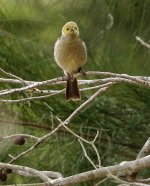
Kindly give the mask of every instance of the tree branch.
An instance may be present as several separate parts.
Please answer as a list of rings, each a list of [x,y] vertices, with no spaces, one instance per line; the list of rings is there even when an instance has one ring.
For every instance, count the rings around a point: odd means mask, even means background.
[[[150,49],[150,45],[142,40],[140,37],[136,36],[136,40],[138,41],[144,46],[149,49]]]
[[[148,138],[148,139],[139,153],[136,159],[138,159],[146,156],[150,154],[150,138]],[[136,172],[130,175],[128,175],[127,179],[128,177],[128,179],[133,181],[136,180],[137,174],[138,176],[138,172]]]
[[[79,80],[79,84],[85,85],[94,84],[110,83],[114,82],[115,83],[122,82],[138,84],[144,85],[149,87],[150,86],[149,77],[146,77],[130,76],[126,74],[120,74],[108,72],[89,71],[87,73],[86,71],[86,76],[108,76],[112,78],[108,78],[93,80]],[[62,77],[55,78],[50,80],[42,81],[40,82],[26,81],[22,79],[21,78],[6,72],[5,73],[5,74],[9,74],[9,76],[16,78],[14,79],[8,79],[0,78],[0,82],[9,83],[20,83],[20,84],[24,83],[24,86],[22,87],[9,89],[3,90],[0,91],[0,96],[4,96],[9,95],[15,93],[19,93],[25,91],[27,91],[34,88],[45,85],[49,85],[58,84],[58,83],[62,84],[66,83],[66,76]],[[78,73],[73,75],[75,76],[73,77],[80,77],[84,75],[82,73]],[[37,99],[37,97],[34,97],[29,99]],[[61,91],[57,91],[57,93],[62,93]],[[42,97],[40,98],[46,98],[44,97],[40,96]],[[3,70],[1,69],[1,71],[5,71]],[[55,91],[51,92],[54,93],[54,92]],[[42,93],[45,91],[41,92]],[[49,91],[48,93],[50,93]],[[24,101],[23,99],[22,101]],[[12,102],[11,100],[10,102]],[[6,100],[5,101],[6,103]]]
[[[52,180],[47,177],[43,172],[27,167],[26,167],[15,165],[0,163],[0,168],[7,168],[15,170],[19,170],[28,172],[36,176],[37,176],[47,183],[47,179],[48,180],[51,186],[69,186],[92,180],[109,177],[115,176],[119,176],[121,174],[128,174],[132,172],[137,172],[150,167],[150,155],[147,156],[136,160],[125,162],[126,163],[121,163],[113,166],[103,167],[93,170],[82,173],[81,173],[64,178],[60,178]],[[22,186],[20,185],[18,184],[18,186]],[[133,183],[130,184],[133,185]]]
[[[107,90],[109,87],[103,87],[105,88],[101,88],[94,94],[86,101],[75,110],[65,121],[65,124],[69,124],[70,120],[76,115],[80,112],[80,110],[84,109],[86,107],[90,104],[93,103],[93,102],[96,98],[97,97],[103,92]]]
[[[42,172],[35,169],[23,166],[9,164],[7,163],[1,163],[0,161],[0,168],[3,168],[15,170],[19,170],[25,172],[27,172],[37,177],[38,177],[45,182],[49,183],[51,180],[47,175]]]
[[[110,175],[115,175],[117,176],[121,174],[127,174],[131,172],[137,172],[149,167],[150,167],[150,155],[133,161],[129,161],[122,164],[114,165],[115,166],[104,167],[94,170],[85,172],[83,173],[78,174],[64,178],[57,179],[52,181],[52,185],[55,186],[68,186],[84,182],[100,178],[104,178]]]
[[[40,171],[27,167],[20,166],[11,164],[0,163],[0,168],[11,168],[15,172],[24,176],[35,176],[39,177],[43,181],[42,186],[46,184],[53,186],[63,186],[72,185],[80,183],[94,179],[99,179],[111,177],[113,175],[117,177],[121,175],[130,175],[135,174],[140,171],[150,166],[150,156],[146,156],[150,151],[150,141],[149,139],[139,154],[138,159],[133,161],[125,162],[117,165],[106,167],[101,167],[101,161],[99,153],[94,143],[95,143],[99,133],[98,131],[96,135],[92,141],[88,141],[77,134],[70,129],[67,124],[69,124],[73,118],[89,105],[92,104],[99,95],[107,90],[111,85],[122,82],[143,85],[150,88],[150,77],[130,76],[126,74],[120,74],[108,72],[89,71],[85,73],[88,76],[98,76],[98,79],[86,80],[78,80],[81,86],[90,85],[90,87],[84,87],[80,88],[81,91],[85,91],[98,89],[93,95],[72,112],[63,122],[58,118],[59,123],[57,127],[47,134],[41,137],[31,136],[33,135],[19,134],[13,135],[0,138],[0,140],[9,140],[17,136],[21,136],[26,138],[30,138],[35,140],[34,144],[26,150],[15,156],[11,156],[11,159],[9,163],[13,163],[15,161],[19,158],[32,151],[36,147],[47,139],[53,135],[62,127],[68,132],[78,139],[80,143],[85,156],[95,169],[96,170],[89,171],[71,176],[63,178],[59,174],[58,179],[53,180],[49,178],[50,176],[50,171]],[[16,93],[20,93],[24,91],[29,91],[35,89],[36,96],[35,96],[13,100],[7,99],[0,99],[1,102],[15,103],[24,101],[28,101],[36,99],[40,99],[64,93],[64,89],[62,90],[41,90],[36,88],[45,85],[61,85],[66,83],[67,77],[60,77],[40,82],[26,81],[19,77],[12,74],[8,73],[1,69],[0,68],[0,72],[10,77],[11,79],[0,78],[0,82],[3,83],[21,84],[23,86],[18,88],[5,89],[0,91],[0,96],[2,97]],[[98,168],[94,163],[87,154],[83,142],[91,145],[97,156],[98,164]],[[75,77],[79,77],[83,76],[82,72],[72,75]],[[105,76],[108,78],[101,78]]]
[[[84,155],[94,168],[97,169],[97,167],[88,155],[82,142],[79,138],[78,140],[82,148]]]

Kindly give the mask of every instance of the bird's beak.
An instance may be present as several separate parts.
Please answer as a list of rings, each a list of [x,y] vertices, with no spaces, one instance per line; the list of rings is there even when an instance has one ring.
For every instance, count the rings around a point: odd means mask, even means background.
[[[73,28],[72,27],[71,32],[75,33],[75,29]]]
[[[73,28],[69,31],[71,31],[69,35],[72,36],[78,36],[79,35],[76,29],[74,28]]]

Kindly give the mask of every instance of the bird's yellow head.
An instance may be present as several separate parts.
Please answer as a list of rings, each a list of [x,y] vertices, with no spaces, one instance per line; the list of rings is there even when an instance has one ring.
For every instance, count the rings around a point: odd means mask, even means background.
[[[79,36],[79,29],[76,23],[71,21],[72,22],[68,22],[63,26],[62,31],[62,35],[64,36],[68,36],[75,37]]]

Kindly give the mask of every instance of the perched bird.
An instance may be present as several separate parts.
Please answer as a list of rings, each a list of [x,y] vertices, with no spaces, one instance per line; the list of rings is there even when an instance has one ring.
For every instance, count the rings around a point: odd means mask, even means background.
[[[82,71],[81,66],[86,63],[87,59],[87,52],[85,43],[80,39],[79,34],[79,29],[76,23],[71,21],[72,22],[68,22],[63,26],[62,30],[62,34],[60,38],[56,41],[54,48],[54,57],[57,64],[64,72],[64,73],[67,77],[66,97],[66,100],[79,100],[80,98],[80,94],[78,86],[77,79],[75,78],[73,78],[73,74]]]

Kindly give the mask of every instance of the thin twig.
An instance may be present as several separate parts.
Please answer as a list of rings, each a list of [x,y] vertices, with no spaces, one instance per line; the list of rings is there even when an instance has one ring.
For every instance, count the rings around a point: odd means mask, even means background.
[[[97,132],[94,139],[93,139],[92,143],[96,143],[95,142],[97,139],[99,135],[99,131],[97,131]]]
[[[86,101],[75,110],[65,121],[65,123],[69,124],[70,120],[75,116],[73,115],[76,115],[82,110],[90,104],[94,102],[93,101],[103,92],[105,91],[110,87],[105,87],[100,89],[94,94]]]
[[[46,139],[51,136],[62,126],[64,126],[68,131],[72,131],[70,130],[64,125],[69,123],[67,122],[72,120],[71,119],[77,115],[80,110],[81,110],[90,103],[94,101],[93,100],[102,92],[104,91],[109,87],[104,87],[106,88],[103,88],[98,91],[86,101],[71,114],[65,121],[60,123],[56,128],[49,133],[40,138],[38,138],[37,142],[33,144],[30,148],[25,151],[24,151],[11,159],[9,162],[9,163],[13,163],[15,161],[19,158],[23,156],[31,151],[36,147],[42,142]],[[97,153],[98,151],[96,149],[94,144],[92,142],[92,145],[98,157],[99,160],[99,157]],[[78,136],[79,139],[84,139],[82,138],[77,135],[75,136]],[[90,142],[87,143],[91,144]],[[85,141],[87,141],[86,139]]]
[[[136,36],[136,40],[138,41],[144,46],[149,49],[150,49],[150,44],[147,43],[143,41],[140,37]]]
[[[2,92],[1,91],[0,96],[4,96],[9,94],[22,92],[27,90],[32,89],[36,87],[39,87],[40,86],[49,84],[54,83],[58,81],[64,79],[62,78],[66,79],[66,77],[57,77],[59,78],[55,78],[53,79],[40,82],[31,84],[28,85],[20,88],[11,89],[5,92]]]
[[[98,162],[98,166],[100,167],[101,166],[101,162],[99,153],[94,143],[89,141],[84,138],[83,138],[77,134],[67,127],[65,121],[63,122],[57,117],[58,120],[66,130],[67,131],[70,133],[79,140],[80,140],[90,145],[91,145],[97,156]]]
[[[100,158],[97,150],[94,144],[88,141],[76,134],[67,127],[65,125],[69,123],[67,122],[72,120],[70,119],[73,119],[78,113],[81,110],[86,106],[92,102],[93,102],[93,101],[97,96],[108,88],[109,87],[105,87],[103,88],[98,91],[86,101],[71,114],[64,122],[60,122],[60,124],[53,130],[49,133],[40,138],[38,138],[38,139],[30,148],[25,151],[24,151],[11,159],[9,162],[9,163],[13,163],[15,161],[19,158],[23,156],[31,151],[36,147],[42,142],[51,136],[57,131],[59,130],[59,128],[63,126],[64,128],[75,136],[83,141],[85,141],[87,143],[91,144],[95,151],[97,155],[99,163],[100,165]]]
[[[87,153],[83,144],[81,140],[79,138],[78,140],[82,148],[85,158],[87,158],[87,159],[96,170],[97,168],[97,167],[91,159],[87,154]]]
[[[94,143],[91,143],[92,146],[97,156],[98,162],[98,166],[100,169],[101,165],[101,161],[99,153]]]
[[[57,93],[52,93],[47,95],[39,96],[30,97],[19,99],[14,100],[10,100],[0,99],[0,102],[9,103],[18,103],[22,102],[35,100],[48,98],[49,97],[55,96],[63,93],[65,90],[64,89],[62,90],[55,92]]]
[[[30,152],[38,146],[38,145],[49,137],[53,135],[62,125],[63,124],[59,124],[56,128],[49,133],[40,138],[38,138],[38,140],[28,149],[22,152],[16,156],[12,158],[9,162],[9,163],[13,163],[15,161],[19,158]]]
[[[2,139],[0,141],[5,140],[9,140],[16,137],[20,137],[18,136],[23,137],[33,139],[37,141],[38,139],[38,137],[32,135],[24,134],[13,134],[13,135],[2,137]]]
[[[1,72],[8,76],[9,77],[14,78],[18,80],[20,80],[23,85],[27,85],[27,83],[21,78],[13,74],[9,73],[5,71],[1,68],[0,67],[0,72]]]

